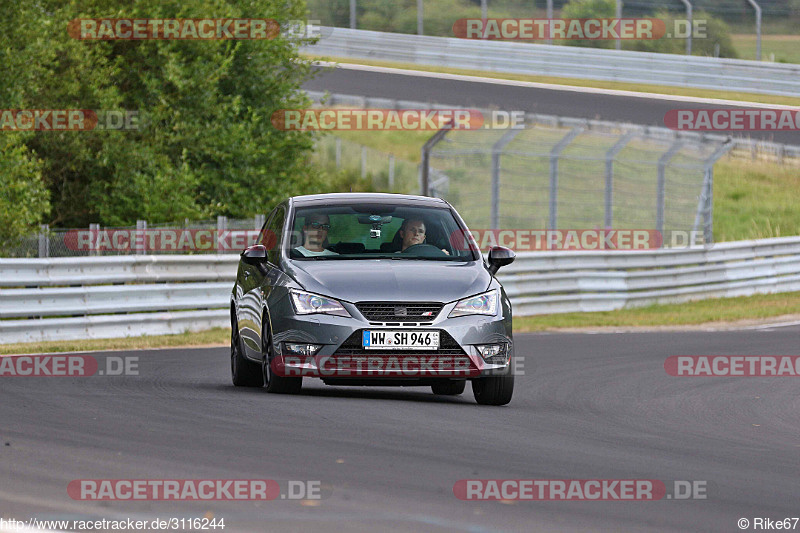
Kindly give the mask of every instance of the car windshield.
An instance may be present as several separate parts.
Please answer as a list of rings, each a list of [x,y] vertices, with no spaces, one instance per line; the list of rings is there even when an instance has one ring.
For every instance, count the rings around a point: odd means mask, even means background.
[[[300,260],[388,259],[396,260],[463,261],[479,260],[478,254],[467,246],[459,245],[464,233],[449,208],[381,205],[372,205],[301,207],[296,209],[289,239],[286,246],[290,258]]]

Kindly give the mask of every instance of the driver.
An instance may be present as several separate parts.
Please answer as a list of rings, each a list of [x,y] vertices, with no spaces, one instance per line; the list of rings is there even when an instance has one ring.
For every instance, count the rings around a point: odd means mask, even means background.
[[[303,245],[294,249],[305,257],[321,256],[326,255],[339,255],[335,252],[324,248],[330,227],[330,220],[328,215],[315,213],[306,216],[302,231],[303,241]]]
[[[404,252],[408,247],[425,243],[426,236],[426,228],[423,220],[411,218],[404,220],[399,230],[400,237],[402,238],[401,248],[401,252]],[[442,249],[445,254],[449,255],[449,251]]]

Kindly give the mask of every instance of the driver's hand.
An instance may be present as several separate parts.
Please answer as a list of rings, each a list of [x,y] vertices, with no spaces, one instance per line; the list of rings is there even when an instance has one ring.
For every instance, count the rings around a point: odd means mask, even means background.
[[[448,251],[444,249],[441,249],[445,254],[450,255]]]

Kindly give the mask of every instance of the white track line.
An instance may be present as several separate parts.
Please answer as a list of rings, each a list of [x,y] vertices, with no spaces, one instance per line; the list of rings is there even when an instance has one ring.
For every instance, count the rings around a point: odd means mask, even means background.
[[[731,106],[736,107],[756,107],[763,108],[797,110],[798,106],[793,106],[755,102],[695,97],[642,92],[584,87],[511,80],[495,78],[423,71],[346,63],[339,63],[323,61],[314,61],[316,65],[350,70],[442,79],[479,83],[575,92],[584,93],[670,101]]]

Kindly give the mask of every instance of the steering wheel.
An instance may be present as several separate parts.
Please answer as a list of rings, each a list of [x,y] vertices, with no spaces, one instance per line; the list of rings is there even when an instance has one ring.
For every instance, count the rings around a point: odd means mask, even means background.
[[[409,246],[401,252],[404,254],[410,253],[422,257],[447,257],[447,254],[440,249],[433,245],[424,243]]]

